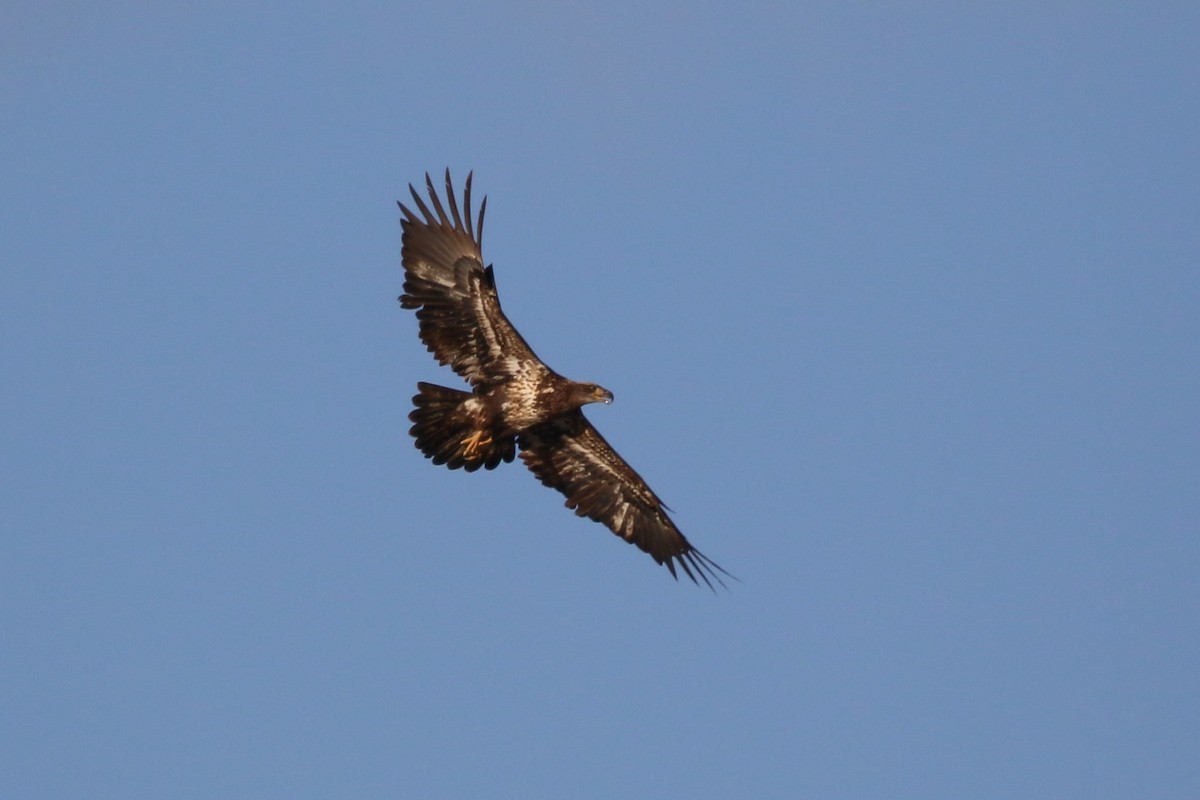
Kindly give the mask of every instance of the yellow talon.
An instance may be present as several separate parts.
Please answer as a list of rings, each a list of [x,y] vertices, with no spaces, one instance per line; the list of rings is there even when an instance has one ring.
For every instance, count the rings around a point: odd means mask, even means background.
[[[477,458],[482,456],[481,450],[491,445],[495,439],[485,431],[476,431],[463,440],[464,450],[463,457],[470,458]]]

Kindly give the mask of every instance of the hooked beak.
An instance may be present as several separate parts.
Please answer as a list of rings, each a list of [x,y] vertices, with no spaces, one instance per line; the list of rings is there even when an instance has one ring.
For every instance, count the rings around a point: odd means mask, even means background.
[[[602,402],[606,404],[611,404],[614,399],[612,392],[602,387],[596,387],[594,394],[597,402]]]

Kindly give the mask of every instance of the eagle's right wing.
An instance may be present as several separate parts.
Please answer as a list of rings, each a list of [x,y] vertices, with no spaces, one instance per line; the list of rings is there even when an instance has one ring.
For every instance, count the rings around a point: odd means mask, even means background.
[[[410,184],[410,191],[421,217],[402,204],[402,260],[405,271],[404,293],[399,299],[404,308],[417,309],[420,337],[441,364],[448,364],[473,385],[511,373],[517,361],[537,360],[535,354],[501,311],[491,268],[482,266],[481,241],[486,199],[481,203],[477,222],[472,226],[471,197],[472,173],[466,178],[463,211],[461,216],[448,169],[445,176],[450,212],[448,216],[427,173],[426,184],[433,211]]]
[[[676,565],[695,583],[698,578],[713,589],[713,581],[723,586],[720,574],[730,574],[694,548],[668,516],[664,505],[645,482],[587,420],[578,408],[521,433],[518,438],[521,459],[542,482],[566,496],[566,505],[577,514],[602,523],[615,533],[647,553],[677,577]]]

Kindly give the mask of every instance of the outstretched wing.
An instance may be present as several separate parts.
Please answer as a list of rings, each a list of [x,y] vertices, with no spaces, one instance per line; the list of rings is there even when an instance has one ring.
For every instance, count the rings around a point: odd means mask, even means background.
[[[576,409],[521,434],[518,441],[523,461],[542,483],[561,492],[567,497],[566,505],[578,515],[603,523],[615,533],[653,557],[658,564],[665,564],[676,579],[676,562],[695,583],[698,575],[711,589],[713,580],[724,586],[718,573],[729,574],[693,547],[667,515],[664,505],[643,480],[615,451],[587,420],[580,410]]]
[[[427,173],[426,183],[432,210],[410,183],[409,189],[420,216],[401,203],[402,219],[402,260],[405,271],[404,293],[399,299],[403,307],[417,310],[420,338],[441,364],[448,364],[473,385],[511,373],[516,362],[537,359],[531,349],[503,314],[496,291],[491,267],[484,267],[480,250],[486,199],[481,203],[477,222],[473,226],[471,204],[472,173],[467,176],[461,215],[448,168],[445,177],[449,216]]]

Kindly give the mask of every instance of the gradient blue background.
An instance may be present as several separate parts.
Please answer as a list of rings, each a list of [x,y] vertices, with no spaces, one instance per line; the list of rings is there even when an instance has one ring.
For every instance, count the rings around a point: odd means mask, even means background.
[[[0,794],[13,798],[311,797],[1196,798],[1200,791],[1200,13],[1194,3],[653,4],[111,4],[15,2],[0,11],[0,246],[4,290],[0,298]],[[416,380],[455,381],[418,344],[414,315],[401,310],[398,211],[407,183],[448,165],[491,197],[485,243],[509,317],[558,371],[612,388],[618,402],[589,416],[675,510],[682,530],[743,582],[719,597],[680,582],[597,525],[575,518],[519,465],[475,476],[432,467],[411,445],[406,417]]]

